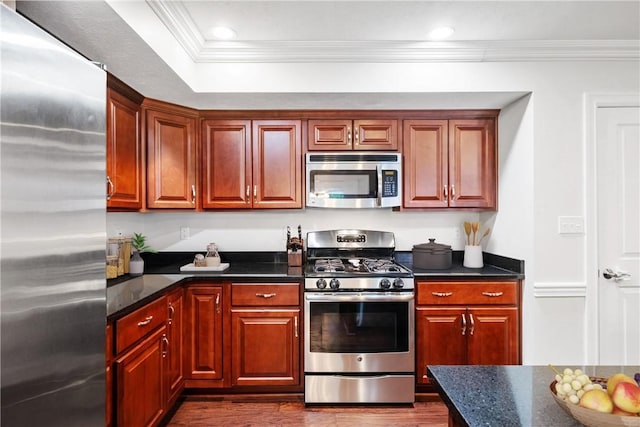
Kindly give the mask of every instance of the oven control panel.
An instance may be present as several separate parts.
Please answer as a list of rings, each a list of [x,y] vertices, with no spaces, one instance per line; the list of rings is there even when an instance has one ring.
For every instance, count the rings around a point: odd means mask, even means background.
[[[362,234],[338,234],[336,239],[338,243],[365,243],[366,241],[366,235]]]

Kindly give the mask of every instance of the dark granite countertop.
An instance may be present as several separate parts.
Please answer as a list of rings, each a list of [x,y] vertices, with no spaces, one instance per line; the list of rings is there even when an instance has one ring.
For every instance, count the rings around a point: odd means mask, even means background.
[[[551,396],[549,385],[554,379],[554,373],[546,366],[453,366],[431,365],[427,367],[427,374],[459,425],[495,427],[524,426],[543,427],[570,427],[582,425],[562,410]],[[574,369],[580,367],[588,376],[605,377],[621,371],[631,375],[640,370],[640,366],[580,366],[570,366]]]
[[[126,275],[107,281],[107,316],[111,320],[124,315],[149,302],[163,291],[167,290],[172,286],[195,280],[225,280],[248,281],[258,279],[262,281],[268,280],[279,281],[299,281],[304,278],[303,267],[288,267],[286,252],[229,252],[221,253],[221,262],[230,263],[229,268],[221,272],[181,272],[179,267],[193,262],[195,253],[185,252],[142,253],[145,263],[145,275],[137,277]],[[453,251],[453,268],[445,270],[413,270],[416,278],[432,278],[436,279],[455,278],[473,279],[492,278],[524,278],[524,261],[484,253],[484,267],[480,269],[470,269],[462,266],[462,251]],[[412,252],[397,251],[395,260],[412,270]]]

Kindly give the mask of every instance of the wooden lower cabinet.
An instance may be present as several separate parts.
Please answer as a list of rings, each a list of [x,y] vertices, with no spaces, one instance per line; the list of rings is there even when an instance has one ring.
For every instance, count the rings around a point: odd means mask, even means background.
[[[187,354],[186,369],[186,386],[198,386],[198,383],[191,380],[208,380],[208,382],[200,382],[199,386],[214,387],[221,387],[225,386],[223,371],[223,348],[224,344],[223,329],[224,312],[223,295],[223,285],[198,284],[186,288],[186,350]]]
[[[426,373],[426,365],[512,365],[521,363],[520,281],[477,281],[473,282],[419,281],[417,285],[416,334],[416,360],[418,385],[429,385]]]
[[[166,327],[162,326],[145,339],[115,361],[117,388],[117,425],[129,427],[148,426],[156,425],[162,418],[165,412],[166,390],[163,379],[163,369],[164,355],[166,351]]]
[[[168,391],[168,402],[167,406],[170,407],[177,399],[184,387],[184,354],[183,349],[184,323],[183,319],[184,307],[184,292],[182,286],[176,290],[171,292],[167,297],[168,311],[167,329],[168,349],[166,357],[166,362],[165,381]]]
[[[112,323],[107,323],[106,328],[106,335],[105,356],[106,360],[105,379],[105,384],[106,388],[105,393],[105,426],[109,427],[113,425],[113,371],[112,367],[113,359],[113,327]]]
[[[237,310],[233,309],[231,314],[232,324],[232,386],[255,386],[259,385],[270,386],[294,386],[300,384],[300,338],[299,323],[300,309],[279,309]]]

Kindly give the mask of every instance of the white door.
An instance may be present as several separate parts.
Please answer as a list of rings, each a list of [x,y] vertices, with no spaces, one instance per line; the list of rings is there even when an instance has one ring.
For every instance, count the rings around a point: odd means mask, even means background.
[[[597,108],[596,116],[597,236],[598,247],[597,251],[599,275],[598,284],[599,350],[599,363],[603,365],[640,365],[640,108],[633,107],[607,108]]]

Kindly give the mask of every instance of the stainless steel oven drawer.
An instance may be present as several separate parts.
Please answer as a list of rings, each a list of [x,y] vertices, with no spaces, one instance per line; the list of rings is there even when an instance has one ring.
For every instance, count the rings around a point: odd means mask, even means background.
[[[305,374],[305,403],[413,403],[415,399],[415,376],[407,374],[397,375],[348,376],[344,375],[315,375]]]

